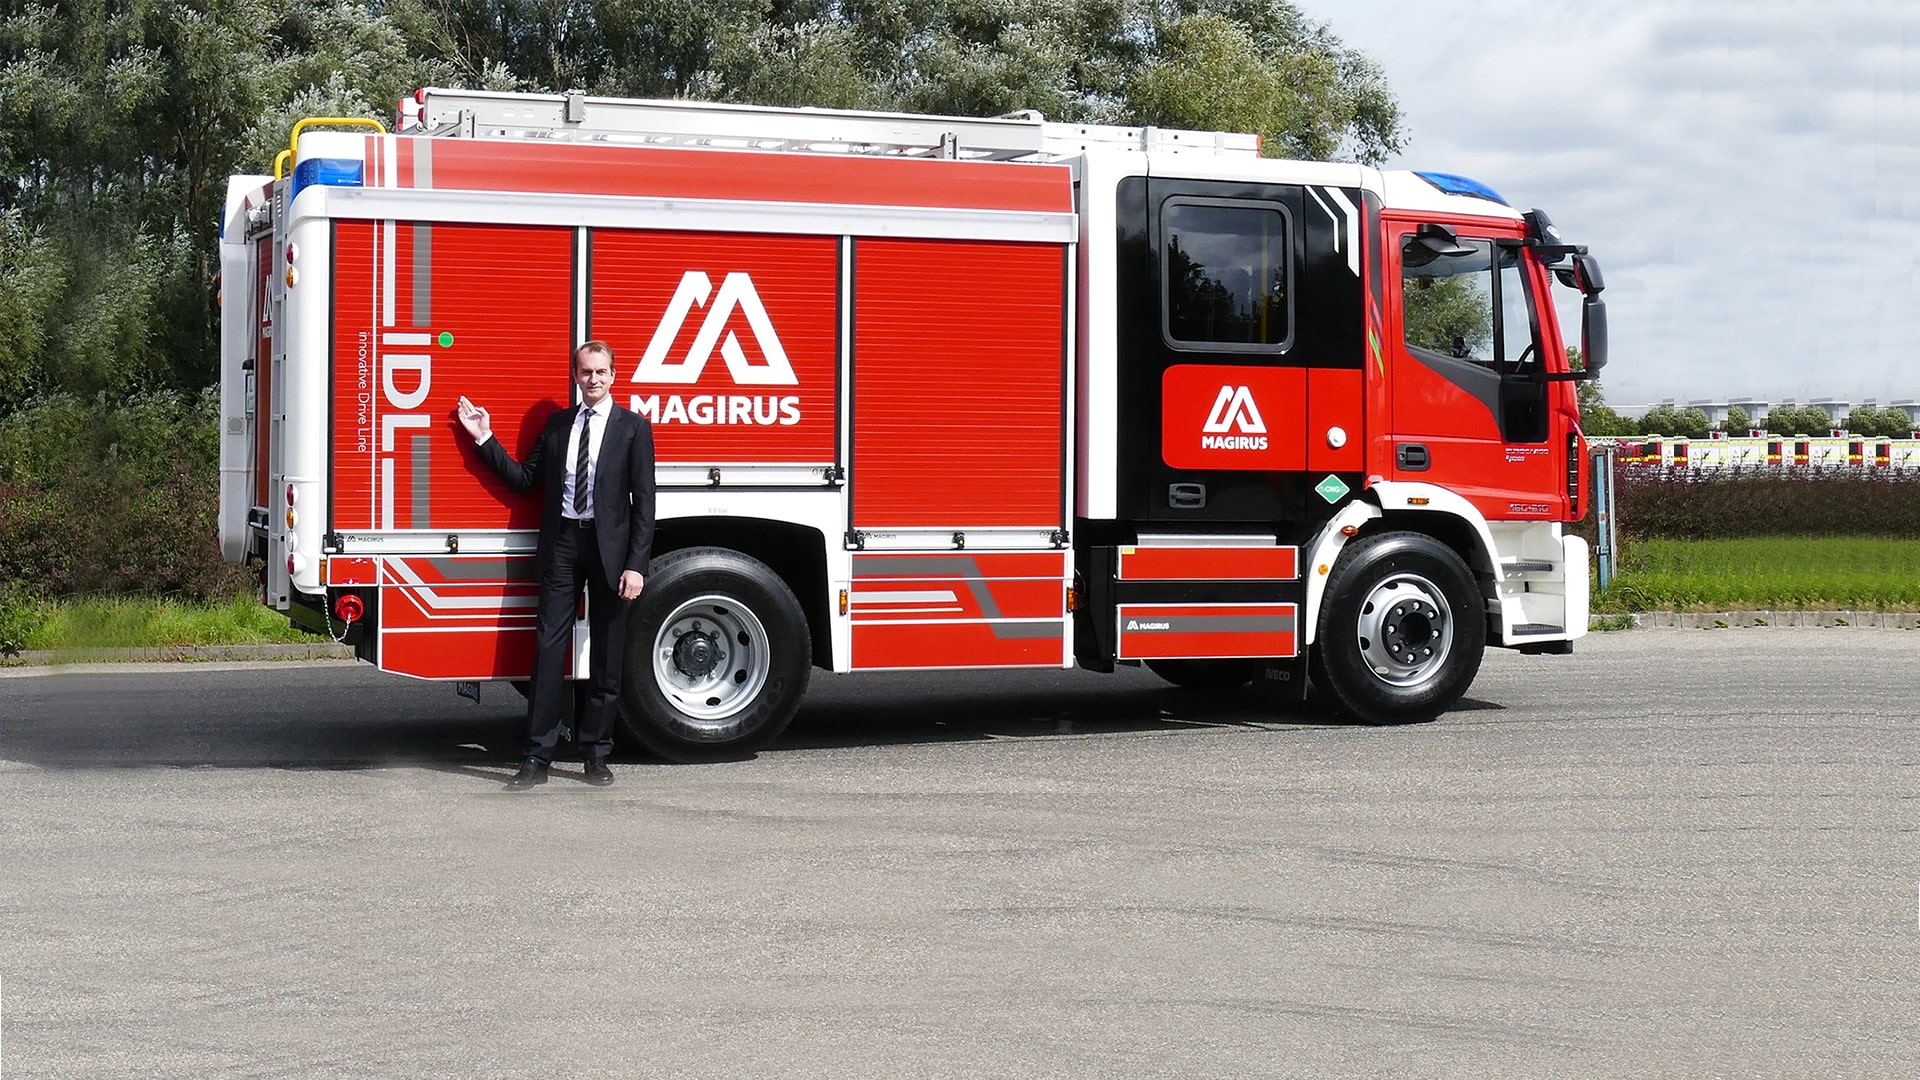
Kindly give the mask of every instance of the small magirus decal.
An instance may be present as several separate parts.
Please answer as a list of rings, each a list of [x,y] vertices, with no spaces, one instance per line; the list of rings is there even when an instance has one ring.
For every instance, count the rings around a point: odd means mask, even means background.
[[[1248,386],[1222,385],[1203,428],[1201,443],[1202,449],[1267,450],[1266,426]],[[1237,429],[1241,435],[1226,434]]]

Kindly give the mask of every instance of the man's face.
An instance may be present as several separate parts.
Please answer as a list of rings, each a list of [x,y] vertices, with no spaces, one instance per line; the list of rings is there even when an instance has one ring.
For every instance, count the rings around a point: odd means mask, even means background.
[[[611,362],[607,356],[597,350],[588,349],[578,352],[574,359],[573,376],[584,403],[589,406],[596,406],[608,397],[614,380],[614,373]]]

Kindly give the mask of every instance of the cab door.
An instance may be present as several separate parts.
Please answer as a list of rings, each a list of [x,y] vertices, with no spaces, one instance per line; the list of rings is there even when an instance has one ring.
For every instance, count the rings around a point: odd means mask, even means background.
[[[1398,334],[1389,350],[1393,358],[1390,477],[1397,480],[1432,483],[1462,494],[1490,520],[1550,520],[1562,515],[1566,497],[1552,439],[1548,368],[1536,289],[1539,284],[1524,242],[1516,237],[1472,233],[1468,228],[1428,222],[1389,226],[1387,250],[1398,267]]]
[[[1324,517],[1362,484],[1362,328],[1359,192],[1284,184],[1133,178],[1120,184],[1119,487],[1121,517],[1162,525],[1244,522],[1268,526]]]

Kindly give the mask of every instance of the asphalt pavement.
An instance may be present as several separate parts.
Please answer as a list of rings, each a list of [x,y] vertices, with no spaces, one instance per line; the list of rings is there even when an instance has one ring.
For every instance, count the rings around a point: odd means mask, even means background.
[[[1145,671],[819,676],[788,738],[752,761],[694,767],[617,759],[612,789],[591,788],[565,763],[545,788],[506,794],[521,699],[489,686],[479,702],[347,663],[159,664],[0,673],[0,1076],[695,1076],[732,1077],[1913,1076],[1920,948],[1915,655],[1920,630],[1731,628],[1595,633],[1569,658],[1493,653],[1462,707],[1431,724],[1371,729],[1245,694],[1208,698],[1169,688]]]

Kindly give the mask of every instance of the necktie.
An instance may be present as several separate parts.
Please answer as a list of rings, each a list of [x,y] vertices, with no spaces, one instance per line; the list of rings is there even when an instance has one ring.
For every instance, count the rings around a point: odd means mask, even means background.
[[[582,426],[579,437],[575,469],[575,479],[573,495],[573,509],[576,516],[584,517],[590,504],[589,480],[591,423],[593,415],[592,410],[582,409]]]

